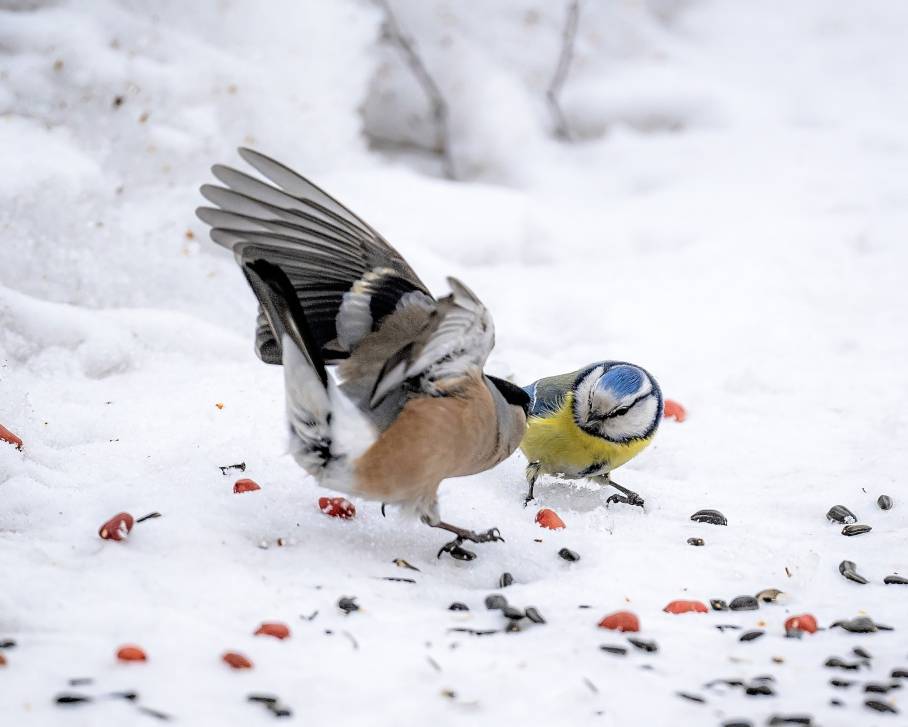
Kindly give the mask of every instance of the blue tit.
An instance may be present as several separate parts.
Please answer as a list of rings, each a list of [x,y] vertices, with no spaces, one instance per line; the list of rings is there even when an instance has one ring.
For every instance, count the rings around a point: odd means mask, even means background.
[[[527,431],[520,445],[529,462],[526,471],[528,488],[526,503],[534,499],[534,487],[537,477],[544,473],[574,479],[587,478],[602,485],[610,485],[624,494],[610,496],[607,501],[643,506],[644,499],[611,480],[611,472],[637,455],[652,441],[662,416],[663,400],[659,385],[643,368],[624,362],[605,361],[589,365],[577,371],[540,379],[524,388],[531,398]]]
[[[224,186],[204,185],[201,193],[218,207],[202,207],[196,214],[211,227],[211,239],[232,251],[260,305],[255,346],[262,361],[283,365],[290,453],[321,485],[385,503],[395,503],[419,516],[427,524],[456,536],[439,551],[467,561],[476,555],[460,546],[463,541],[488,542],[502,540],[496,527],[480,533],[441,520],[436,494],[442,480],[481,472],[504,460],[518,447],[525,429],[529,398],[521,387],[484,374],[483,368],[495,341],[491,314],[471,290],[453,278],[448,279],[452,294],[436,300],[401,255],[359,217],[302,176],[262,154],[243,148],[240,155],[265,178],[261,180],[218,164],[212,170]]]

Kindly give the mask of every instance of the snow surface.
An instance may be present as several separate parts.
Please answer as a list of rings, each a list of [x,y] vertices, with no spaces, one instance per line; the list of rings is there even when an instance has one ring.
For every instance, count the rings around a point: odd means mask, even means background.
[[[563,4],[514,0],[479,4],[410,0],[392,3],[451,104],[452,149],[460,181],[442,180],[436,163],[408,148],[432,138],[424,98],[380,32],[381,12],[368,2],[3,1],[0,20],[0,422],[25,440],[22,452],[0,442],[0,638],[17,640],[0,672],[0,714],[4,725],[154,724],[121,699],[62,709],[52,703],[56,693],[136,689],[144,703],[188,725],[269,724],[276,718],[244,698],[255,690],[279,695],[300,724],[717,725],[737,715],[763,725],[772,714],[809,713],[821,725],[896,725],[908,710],[906,689],[883,696],[902,716],[872,713],[859,686],[833,690],[829,678],[885,679],[892,667],[908,667],[908,589],[881,584],[885,574],[908,571],[908,449],[908,251],[908,43],[908,8],[903,2],[663,0],[586,3],[563,105],[578,141],[555,142],[543,96],[558,52]],[[499,527],[508,542],[478,546],[474,563],[434,558],[443,535],[362,501],[352,522],[326,518],[315,506],[321,491],[283,454],[281,370],[261,364],[252,353],[254,301],[232,259],[210,242],[192,213],[211,162],[237,163],[240,144],[256,146],[315,178],[383,232],[440,295],[449,273],[464,279],[494,311],[498,335],[489,371],[523,382],[609,357],[643,364],[691,414],[684,424],[666,421],[653,446],[615,477],[647,498],[646,510],[604,504],[604,493],[547,479],[537,487],[538,503],[562,514],[565,531],[541,531],[522,504],[524,463],[518,454],[491,472],[442,486],[444,517],[474,528]],[[512,635],[468,636],[449,628],[502,628],[503,618],[482,606],[505,570],[517,579],[504,593],[515,606],[535,605],[549,622]],[[781,587],[789,601],[752,612],[672,616],[660,610],[672,598],[730,598]],[[865,612],[897,629],[859,637],[834,628],[800,640],[783,638],[787,615],[814,613],[822,625]],[[598,645],[627,643],[621,635],[595,628],[602,615],[627,607],[660,652],[610,656]],[[99,525],[120,510],[164,516],[138,525],[126,544],[98,540]],[[710,679],[776,676],[774,698],[703,687]],[[852,508],[874,531],[847,539],[823,515],[837,502]],[[242,461],[263,490],[238,496],[217,467]],[[875,657],[856,675],[822,667],[860,643]],[[150,654],[147,665],[118,665],[113,653],[123,643],[138,643]],[[294,634],[285,642],[251,635],[261,620],[284,620]],[[248,654],[256,668],[232,672],[218,658],[228,648]],[[723,511],[728,527],[692,523],[689,514],[705,506]],[[847,582],[836,571],[843,557],[856,561],[869,585]],[[763,639],[743,644],[722,622],[767,629]],[[345,617],[334,604],[354,595],[363,609]],[[583,556],[573,565],[555,556],[566,545]],[[873,503],[885,491],[896,503],[887,513]],[[93,686],[68,687],[72,677],[94,677]],[[705,705],[680,699],[678,690],[702,695]],[[448,612],[452,600],[469,604],[469,614]],[[408,559],[420,573],[394,567],[394,558]]]

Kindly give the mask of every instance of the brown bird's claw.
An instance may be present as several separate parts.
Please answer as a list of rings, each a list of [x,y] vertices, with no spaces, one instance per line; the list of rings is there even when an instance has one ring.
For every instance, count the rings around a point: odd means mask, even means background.
[[[437,558],[441,558],[442,553],[448,552],[452,558],[463,561],[473,561],[477,554],[460,546],[463,541],[462,537],[458,537],[446,544],[438,551]]]
[[[383,517],[386,517],[386,503],[382,502],[381,505],[381,513]]]
[[[610,503],[614,502],[626,504],[643,508],[645,500],[635,493],[629,492],[627,496],[623,495],[613,494],[608,497],[606,501],[606,506]]]

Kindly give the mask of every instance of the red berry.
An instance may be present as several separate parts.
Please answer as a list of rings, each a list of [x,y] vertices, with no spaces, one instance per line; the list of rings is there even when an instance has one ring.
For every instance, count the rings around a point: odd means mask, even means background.
[[[116,654],[118,660],[126,662],[143,662],[148,660],[145,652],[140,647],[132,645],[127,645],[119,648]]]
[[[290,635],[290,630],[285,624],[276,622],[263,622],[255,632],[254,635],[268,635],[282,640],[288,638]]]
[[[320,497],[318,501],[319,509],[325,514],[331,517],[336,517],[344,519],[350,519],[354,517],[356,513],[355,507],[352,502],[342,497]]]
[[[233,490],[234,494],[238,494],[260,490],[261,488],[256,482],[250,479],[238,479],[234,485]]]
[[[675,600],[668,603],[662,611],[674,614],[678,614],[690,612],[704,613],[708,612],[707,606],[700,601],[686,600]]]
[[[7,665],[7,661],[5,657],[1,652],[0,655],[0,667],[3,667]]]
[[[129,513],[121,512],[116,515],[103,524],[99,530],[99,536],[103,539],[109,539],[117,541],[125,540],[133,527],[134,523],[134,519]]]
[[[2,425],[0,425],[0,440],[4,441],[14,446],[21,451],[23,443],[20,438]]]
[[[222,655],[222,660],[228,664],[232,669],[250,669],[253,665],[249,659],[243,655],[236,652],[227,652]]]
[[[664,401],[663,416],[666,418],[674,418],[676,421],[681,422],[685,421],[687,415],[684,407],[679,403],[673,400],[665,399]]]
[[[537,513],[535,519],[537,524],[544,528],[555,530],[565,528],[566,526],[563,520],[559,517],[557,513],[550,509],[546,508],[542,508]]]
[[[598,625],[601,628],[609,629],[624,632],[638,632],[640,629],[640,623],[638,618],[634,613],[627,611],[618,611],[603,618]]]
[[[788,618],[785,622],[785,628],[786,632],[791,631],[801,631],[810,633],[814,633],[819,629],[815,617],[810,614],[803,614]]]

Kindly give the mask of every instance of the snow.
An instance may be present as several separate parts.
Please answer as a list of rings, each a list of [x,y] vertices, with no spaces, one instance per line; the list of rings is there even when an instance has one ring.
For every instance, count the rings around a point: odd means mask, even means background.
[[[737,715],[764,725],[771,714],[809,713],[822,725],[889,725],[901,718],[867,710],[860,687],[833,690],[828,679],[885,680],[893,667],[908,667],[906,589],[881,584],[885,574],[908,571],[904,479],[908,425],[908,251],[908,94],[904,82],[908,12],[901,2],[742,3],[713,0],[583,3],[576,56],[562,100],[577,141],[554,141],[544,95],[558,52],[562,4],[510,0],[489,6],[391,0],[449,101],[456,182],[440,179],[437,163],[410,148],[432,138],[426,104],[396,53],[380,41],[381,11],[363,2],[8,2],[0,20],[0,422],[24,440],[22,452],[0,441],[0,638],[17,640],[0,672],[0,713],[9,725],[151,724],[123,699],[58,708],[55,694],[136,689],[144,703],[190,725],[269,724],[275,718],[245,695],[272,692],[295,711],[290,724],[718,724]],[[690,414],[684,424],[666,420],[653,445],[614,477],[646,497],[646,510],[604,504],[604,492],[541,479],[534,507],[522,508],[524,462],[519,453],[491,472],[443,485],[441,508],[447,520],[475,528],[499,527],[507,542],[477,546],[473,563],[434,558],[444,535],[363,501],[351,522],[328,518],[316,509],[320,491],[285,453],[282,372],[252,355],[254,301],[231,257],[211,243],[193,213],[211,162],[239,163],[234,147],[252,145],[311,176],[381,230],[439,295],[449,274],[465,280],[494,313],[498,339],[488,370],[522,383],[608,357],[643,364]],[[449,628],[502,629],[503,618],[482,605],[506,570],[517,582],[502,591],[515,606],[536,606],[549,622],[515,634],[467,636]],[[669,615],[660,610],[673,598],[731,598],[770,587],[783,589],[788,600],[751,612]],[[613,656],[597,647],[627,641],[595,626],[604,614],[632,609],[660,652]],[[897,630],[862,636],[831,629],[797,640],[783,638],[786,617],[813,612],[822,626],[864,612]],[[137,525],[125,544],[99,540],[100,524],[123,511],[164,515]],[[775,675],[774,698],[703,687],[711,679]],[[847,539],[823,515],[839,502],[874,531]],[[861,644],[874,655],[870,667],[848,674],[821,665]],[[568,524],[564,531],[542,531],[533,521],[537,507],[553,507]],[[147,664],[117,664],[113,654],[125,643],[138,643],[150,654]],[[286,622],[293,632],[286,642],[251,635],[266,619]],[[229,648],[248,655],[256,668],[234,673],[218,657]],[[701,507],[723,511],[727,528],[689,521]],[[743,644],[723,623],[766,629],[766,637]],[[872,582],[859,587],[836,572],[845,557]],[[263,490],[234,496],[232,484],[240,476],[256,479]],[[362,610],[346,616],[335,606],[340,596],[356,596]],[[907,711],[906,697],[894,692],[879,698]],[[577,564],[556,557],[561,546],[581,553]],[[883,492],[896,502],[887,513],[874,504]],[[248,469],[223,475],[218,467],[243,461]],[[678,690],[702,695],[706,705],[679,699]],[[73,677],[94,677],[93,686],[68,687]],[[447,611],[452,600],[469,604],[469,614]],[[395,567],[403,557],[421,572]]]

